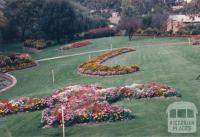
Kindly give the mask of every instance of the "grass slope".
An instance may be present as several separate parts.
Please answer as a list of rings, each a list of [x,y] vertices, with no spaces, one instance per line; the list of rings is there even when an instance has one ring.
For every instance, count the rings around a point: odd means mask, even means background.
[[[126,37],[114,37],[111,39],[114,47],[121,47],[132,46],[138,50],[132,53],[129,53],[116,57],[104,63],[108,65],[120,64],[124,65],[137,64],[141,66],[141,71],[137,73],[127,75],[108,77],[91,77],[79,75],[75,72],[78,65],[88,59],[88,55],[74,57],[50,61],[42,62],[36,67],[24,70],[16,71],[11,73],[16,77],[18,81],[17,85],[8,91],[0,94],[0,99],[6,98],[10,99],[23,96],[30,97],[49,95],[53,90],[64,86],[85,83],[100,83],[105,87],[124,85],[135,83],[152,82],[152,81],[164,83],[176,88],[183,96],[181,100],[186,101],[190,101],[196,104],[197,108],[200,108],[200,81],[195,80],[200,73],[200,48],[188,46],[187,44],[178,44],[174,46],[165,46],[166,43],[181,42],[188,41],[183,38],[155,38],[135,37],[133,41],[129,42]],[[167,117],[166,110],[169,104],[176,100],[170,99],[164,100],[153,99],[149,100],[141,100],[121,101],[116,104],[131,109],[137,116],[135,120],[112,123],[107,123],[91,126],[82,126],[70,127],[66,129],[66,135],[73,137],[113,137],[164,136],[181,136],[174,134],[169,134],[167,131]],[[0,136],[3,137],[60,137],[61,135],[62,129],[43,129],[39,127],[40,124],[41,112],[35,112],[33,113],[22,113],[2,118],[0,118]],[[92,45],[75,49],[64,51],[65,55],[94,50],[105,49],[110,47],[110,38],[103,38],[99,39],[95,39]],[[61,55],[61,53],[56,50],[59,46],[52,47],[41,52],[32,54],[35,59],[50,57]],[[24,52],[19,47],[20,43],[16,45],[8,45],[5,51],[13,51]],[[200,136],[200,125],[198,125],[198,132],[194,134],[187,134],[182,136]],[[52,84],[51,73],[52,68],[55,72],[55,85]],[[156,44],[156,46],[142,46],[145,45],[153,45]],[[96,54],[91,54],[91,56],[96,56]],[[197,119],[199,120],[200,116],[198,115]]]

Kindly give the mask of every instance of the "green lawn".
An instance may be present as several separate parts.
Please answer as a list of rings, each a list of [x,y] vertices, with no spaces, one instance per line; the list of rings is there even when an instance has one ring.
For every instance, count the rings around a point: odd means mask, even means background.
[[[33,68],[11,72],[18,80],[17,85],[8,91],[0,94],[0,99],[6,98],[11,99],[24,96],[27,97],[33,97],[49,95],[54,90],[62,87],[66,85],[73,85],[83,83],[100,83],[106,87],[124,85],[135,83],[152,82],[161,82],[177,89],[183,96],[180,100],[194,102],[199,110],[200,106],[200,81],[195,80],[200,73],[200,47],[193,47],[186,44],[177,44],[174,46],[166,46],[165,43],[183,42],[187,42],[187,38],[155,38],[135,37],[131,42],[125,37],[113,37],[111,40],[114,48],[132,46],[137,49],[137,51],[121,55],[106,62],[105,63],[109,65],[120,64],[124,64],[128,65],[133,64],[138,64],[142,71],[135,73],[121,76],[103,77],[91,77],[79,75],[76,72],[77,66],[88,59],[88,55],[79,56],[62,59],[40,62],[38,66]],[[66,129],[66,135],[73,137],[127,137],[150,136],[200,136],[200,115],[198,115],[198,132],[194,134],[169,134],[167,131],[167,117],[166,110],[169,104],[175,101],[174,99],[156,99],[144,100],[121,101],[116,104],[132,110],[137,117],[133,120],[114,123],[106,123],[98,125],[88,126],[82,126],[70,127]],[[2,118],[0,118],[0,137],[61,137],[62,129],[44,129],[40,128],[40,124],[41,112],[35,112],[33,113],[22,113]],[[88,46],[64,51],[64,55],[96,50],[105,49],[110,47],[110,38],[103,38],[99,39],[95,39],[93,44]],[[62,55],[61,51],[55,50],[60,46],[58,45],[37,53],[30,53],[36,59],[38,59]],[[8,52],[17,50],[19,52],[24,52],[21,47],[21,43],[17,44],[7,45],[4,51]],[[55,85],[52,84],[51,72],[52,68],[55,72]],[[90,56],[95,56],[101,53],[94,53]],[[142,46],[144,45],[152,45],[150,46]]]

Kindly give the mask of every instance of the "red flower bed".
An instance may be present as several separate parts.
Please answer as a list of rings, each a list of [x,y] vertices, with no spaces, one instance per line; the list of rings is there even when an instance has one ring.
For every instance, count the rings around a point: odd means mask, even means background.
[[[119,48],[121,49],[117,49],[110,51],[109,51],[92,59],[87,62],[82,64],[78,67],[78,71],[83,74],[94,75],[104,76],[109,75],[118,75],[132,73],[138,71],[139,71],[139,67],[137,65],[127,66],[121,66],[119,65],[110,67],[108,66],[102,65],[102,63],[111,58],[119,55],[125,53],[135,51],[134,49],[128,48]]]
[[[101,28],[90,29],[89,31],[85,32],[84,37],[87,38],[96,38],[103,37],[114,36],[115,34],[115,30],[109,27],[99,27]]]
[[[134,84],[120,87],[104,88],[97,84],[85,85],[80,85],[70,86],[60,89],[56,91],[51,95],[47,97],[41,98],[20,98],[12,100],[0,100],[0,115],[4,116],[6,115],[13,114],[19,112],[27,112],[35,111],[43,109],[41,121],[43,127],[57,127],[62,126],[61,106],[65,107],[64,108],[64,114],[65,126],[71,126],[76,124],[85,123],[92,123],[109,121],[110,122],[125,120],[134,118],[134,116],[130,110],[126,109],[116,106],[110,104],[125,98],[147,98],[164,96],[165,97],[179,96],[175,89],[159,83],[146,83],[144,84]]]
[[[37,65],[35,64],[37,63],[33,60],[29,54],[25,54],[26,53],[22,54],[12,54],[6,55],[0,54],[0,72],[6,72],[16,70],[27,68]]]
[[[97,33],[107,31],[111,31],[112,29],[108,27],[101,27],[99,28],[91,29],[85,33]]]
[[[61,47],[61,50],[67,49],[76,48],[88,45],[92,44],[92,41],[90,40],[83,40],[85,41],[81,41],[69,44],[65,45]]]
[[[45,108],[46,107],[44,101],[44,99],[40,98],[17,98],[19,99],[10,100],[12,101],[6,100],[0,100],[0,115],[3,116],[11,114],[14,114],[20,112],[28,112],[26,111],[30,112],[38,110],[41,110]]]

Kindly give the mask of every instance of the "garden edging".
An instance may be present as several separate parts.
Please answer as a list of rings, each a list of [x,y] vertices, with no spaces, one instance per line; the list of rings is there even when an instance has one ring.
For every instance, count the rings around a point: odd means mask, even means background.
[[[0,89],[0,93],[5,91],[15,86],[17,82],[16,78],[10,74],[8,73],[2,73],[1,75],[0,73],[0,77],[2,77],[9,80],[9,82],[10,80],[12,84],[5,88],[1,90]]]

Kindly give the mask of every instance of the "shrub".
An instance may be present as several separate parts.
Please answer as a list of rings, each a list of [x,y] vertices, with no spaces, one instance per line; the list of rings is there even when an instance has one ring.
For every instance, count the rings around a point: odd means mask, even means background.
[[[47,41],[43,39],[36,40],[30,39],[26,40],[24,42],[24,47],[29,48],[31,48],[39,50],[46,48],[51,45],[51,42],[49,41]]]
[[[159,35],[160,33],[160,31],[158,29],[154,28],[148,28],[142,32],[144,33],[142,34],[153,35]]]

